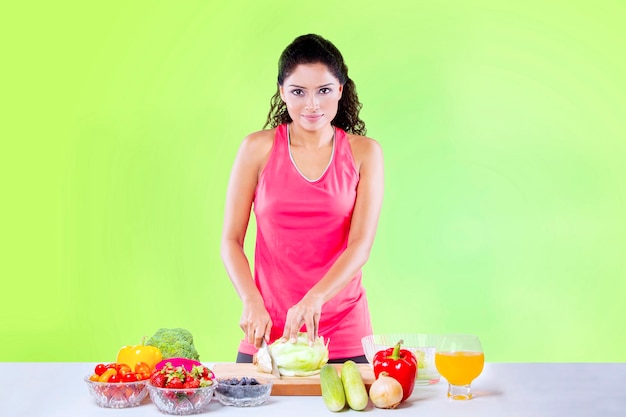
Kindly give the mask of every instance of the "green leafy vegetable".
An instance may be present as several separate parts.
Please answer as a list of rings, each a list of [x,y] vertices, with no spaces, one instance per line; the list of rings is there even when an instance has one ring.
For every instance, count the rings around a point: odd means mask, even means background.
[[[174,358],[183,358],[192,359],[198,361],[199,359],[199,355],[194,345],[193,337],[190,331],[182,328],[161,328],[156,331],[154,335],[145,342],[145,345],[157,347],[161,351],[163,359]]]
[[[318,374],[323,366],[328,362],[328,348],[324,341],[323,337],[319,336],[311,347],[309,344],[307,333],[299,333],[296,343],[276,341],[270,345],[271,354],[278,367],[280,374],[286,376],[306,376]]]

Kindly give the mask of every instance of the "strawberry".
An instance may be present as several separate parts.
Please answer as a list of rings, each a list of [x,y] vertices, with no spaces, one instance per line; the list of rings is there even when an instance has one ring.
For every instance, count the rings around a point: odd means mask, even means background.
[[[178,393],[177,391],[171,392],[173,391],[168,391],[164,393],[164,397],[171,401],[177,401],[178,399]]]
[[[201,388],[212,385],[215,378],[215,376],[211,370],[207,367],[203,365],[198,365],[193,367],[190,373],[195,379],[199,380]]]
[[[188,377],[185,382],[184,384],[184,388],[188,388],[192,389],[199,388],[200,386],[200,381],[197,379],[190,377]]]
[[[168,388],[179,389],[184,387],[183,381],[177,376],[174,376],[166,382],[165,388]]]
[[[156,373],[153,373],[150,380],[153,386],[159,387],[161,388],[165,387],[166,383],[166,376],[163,374],[158,372],[154,372]]]
[[[195,366],[193,367],[191,372],[196,378],[203,379],[213,379],[213,374],[211,370],[207,367],[203,365],[198,365],[200,366]]]

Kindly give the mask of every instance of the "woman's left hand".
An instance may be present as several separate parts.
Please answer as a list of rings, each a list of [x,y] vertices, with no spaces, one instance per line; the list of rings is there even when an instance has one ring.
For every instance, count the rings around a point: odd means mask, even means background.
[[[302,326],[305,325],[310,343],[314,342],[318,335],[318,330],[323,300],[307,295],[301,301],[294,305],[288,310],[282,340],[295,342]]]

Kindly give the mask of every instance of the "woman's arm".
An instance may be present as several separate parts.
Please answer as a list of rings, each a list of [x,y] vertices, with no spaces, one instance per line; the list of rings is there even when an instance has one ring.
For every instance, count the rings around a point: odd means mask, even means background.
[[[368,260],[375,236],[382,206],[384,187],[384,166],[382,149],[378,143],[370,138],[350,135],[353,155],[360,175],[355,206],[351,222],[348,244],[346,248],[326,274],[315,286],[311,288],[301,301],[288,310],[283,339],[293,340],[304,323],[309,337],[312,342],[317,336],[320,317],[322,306],[348,284]]]
[[[221,257],[227,272],[243,304],[243,308],[240,325],[245,334],[245,340],[259,348],[263,338],[269,338],[272,322],[268,313],[264,306],[264,302],[254,282],[249,263],[244,251],[244,241],[249,221],[255,190],[259,175],[266,161],[270,151],[274,134],[273,130],[257,132],[246,137],[240,147],[234,162],[227,189],[221,245]]]

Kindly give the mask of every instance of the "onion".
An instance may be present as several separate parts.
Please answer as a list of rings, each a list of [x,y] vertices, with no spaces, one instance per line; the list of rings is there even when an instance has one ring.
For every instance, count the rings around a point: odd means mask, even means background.
[[[401,384],[394,378],[389,376],[388,372],[381,372],[376,380],[372,384],[369,391],[369,396],[374,406],[378,408],[391,409],[396,408],[401,402],[403,395],[403,390]]]

